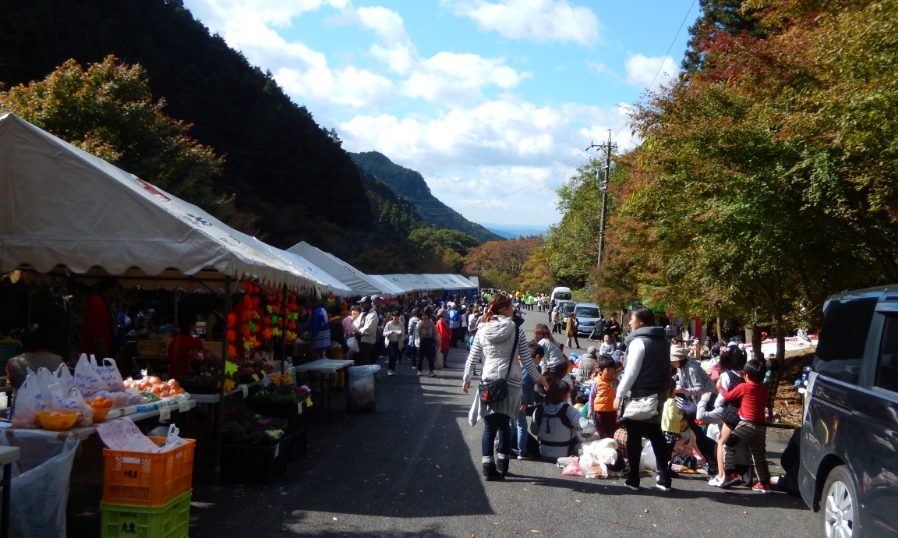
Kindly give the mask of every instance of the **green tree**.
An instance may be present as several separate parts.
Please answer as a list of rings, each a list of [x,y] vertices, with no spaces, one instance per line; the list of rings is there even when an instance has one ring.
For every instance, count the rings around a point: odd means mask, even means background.
[[[685,81],[651,95],[634,108],[633,122],[645,142],[634,154],[621,216],[628,220],[641,248],[652,249],[657,287],[652,294],[691,313],[712,313],[714,309],[731,308],[750,325],[770,325],[778,335],[787,330],[801,300],[818,305],[831,291],[898,279],[898,233],[894,224],[898,187],[895,182],[898,87],[893,75],[898,61],[898,2],[758,1],[745,4],[761,15],[759,36],[714,32],[699,45],[704,67]]]
[[[111,55],[102,62],[83,68],[72,60],[65,62],[44,80],[14,87],[7,92],[0,92],[0,112],[11,112],[80,148],[99,157],[227,220],[236,221],[241,217],[233,208],[233,197],[217,197],[212,194],[213,181],[220,175],[224,160],[214,154],[212,149],[200,144],[188,136],[190,126],[163,113],[165,102],[163,98],[154,103],[148,84],[147,74],[142,67],[122,65]],[[243,219],[242,225],[252,220]]]
[[[702,41],[710,38],[715,32],[725,32],[736,36],[743,32],[755,36],[759,35],[759,21],[753,10],[744,6],[744,0],[699,0],[701,15],[688,29],[690,36],[682,63],[682,68],[688,72],[699,70],[703,68],[705,60],[705,56],[703,52]]]

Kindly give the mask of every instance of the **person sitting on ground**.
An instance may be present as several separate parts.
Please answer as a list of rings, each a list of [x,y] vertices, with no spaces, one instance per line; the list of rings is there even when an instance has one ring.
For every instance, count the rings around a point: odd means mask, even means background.
[[[606,333],[603,337],[603,342],[599,349],[599,354],[605,354],[609,355],[613,353],[616,348],[612,342],[612,336]]]
[[[594,421],[596,432],[599,438],[612,438],[618,427],[618,413],[614,408],[614,401],[616,393],[617,374],[614,361],[607,355],[601,355],[597,361],[596,374],[591,382],[588,408],[589,415]]]
[[[578,429],[586,429],[589,425],[589,421],[580,414],[575,407],[568,403],[570,395],[570,386],[562,380],[555,380],[550,383],[545,396],[545,400],[534,412],[531,425],[531,432],[538,437],[540,455],[544,460],[555,463],[559,457],[576,456],[578,452],[579,440]]]
[[[578,372],[575,381],[578,386],[580,386],[591,382],[596,372],[597,360],[595,347],[588,347],[587,353],[581,356],[578,366]]]
[[[621,364],[626,354],[626,345],[622,342],[617,344],[616,349],[611,355],[611,359],[612,358],[616,364]]]
[[[40,367],[45,367],[53,373],[63,361],[62,357],[49,351],[51,344],[51,334],[49,329],[45,324],[32,323],[27,326],[22,335],[22,342],[24,353],[11,358],[6,365],[6,374],[14,390],[18,390],[25,381],[28,369],[37,372]]]
[[[770,493],[770,476],[766,456],[766,423],[765,408],[768,392],[767,386],[763,384],[766,368],[763,362],[752,359],[747,362],[744,368],[745,382],[738,385],[730,391],[724,390],[723,395],[728,402],[741,399],[739,410],[739,422],[725,444],[724,468],[727,476],[720,487],[726,488],[740,481],[741,477],[736,473],[734,456],[737,443],[747,443],[759,482],[752,487],[752,491],[763,493]]]
[[[542,324],[538,324],[534,329],[534,337],[538,344],[542,346],[545,351],[545,355],[540,365],[542,374],[547,377],[547,380],[560,379],[567,376],[569,370],[568,367],[569,362],[564,356],[562,351],[553,338],[551,333],[546,325]]]

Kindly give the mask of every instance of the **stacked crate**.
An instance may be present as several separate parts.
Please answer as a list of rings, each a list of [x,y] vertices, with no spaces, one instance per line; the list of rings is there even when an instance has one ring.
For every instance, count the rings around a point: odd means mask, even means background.
[[[195,440],[185,439],[186,443],[167,452],[157,453],[134,452],[104,449],[104,490],[101,505],[101,537],[139,536],[149,538],[186,538],[188,533],[195,444]],[[165,437],[150,437],[158,445],[165,444]]]

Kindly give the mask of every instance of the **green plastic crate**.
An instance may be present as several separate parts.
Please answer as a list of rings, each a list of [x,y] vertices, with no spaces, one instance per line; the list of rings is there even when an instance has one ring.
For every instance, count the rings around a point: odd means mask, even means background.
[[[188,537],[190,506],[192,489],[178,496],[162,506],[156,507],[149,507],[101,503],[101,537],[106,538],[120,537],[135,538],[184,538]]]

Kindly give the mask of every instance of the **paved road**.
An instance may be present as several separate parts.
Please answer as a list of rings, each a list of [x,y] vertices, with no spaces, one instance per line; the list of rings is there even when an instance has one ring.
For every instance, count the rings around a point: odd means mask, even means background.
[[[193,497],[191,536],[219,538],[225,536],[419,537],[554,536],[654,536],[677,537],[716,536],[814,536],[818,518],[798,499],[779,493],[759,495],[743,489],[730,492],[709,488],[703,479],[677,479],[671,492],[648,490],[635,493],[625,488],[621,480],[595,480],[563,477],[556,466],[538,462],[511,462],[512,477],[504,482],[484,482],[480,476],[480,438],[483,426],[471,427],[466,420],[472,396],[461,393],[461,371],[466,355],[462,348],[451,351],[449,365],[437,378],[417,377],[407,361],[399,366],[395,377],[384,376],[377,390],[377,411],[372,414],[348,414],[343,411],[340,394],[335,395],[335,407],[329,427],[317,418],[310,428],[309,453],[292,464],[285,475],[266,486],[227,487],[220,489],[197,486]],[[525,328],[530,330],[546,316],[528,312]]]

